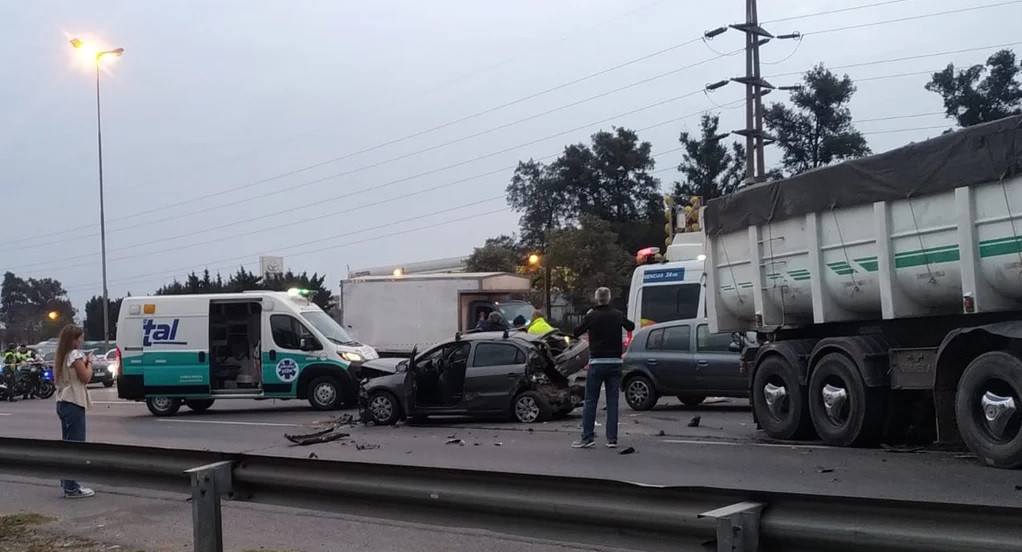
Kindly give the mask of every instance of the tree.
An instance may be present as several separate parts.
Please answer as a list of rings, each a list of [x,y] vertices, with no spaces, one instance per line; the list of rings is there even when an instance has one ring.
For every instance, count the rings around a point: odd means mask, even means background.
[[[700,133],[698,137],[692,137],[689,132],[681,132],[679,140],[684,150],[683,158],[677,169],[682,173],[683,181],[675,182],[672,192],[674,196],[683,196],[694,195],[701,196],[705,201],[731,193],[740,187],[744,177],[745,149],[740,143],[734,141],[730,150],[717,139],[719,126],[719,116],[706,114],[700,119]]]
[[[525,253],[512,236],[503,235],[495,238],[489,238],[482,247],[476,248],[467,260],[467,270],[471,272],[516,272],[521,264]]]
[[[324,286],[326,275],[320,276],[316,273],[310,276],[305,272],[298,274],[289,270],[283,274],[270,276],[264,279],[262,288],[269,291],[286,291],[293,288],[304,289],[310,291],[309,297],[311,301],[319,306],[325,311],[332,309],[334,305],[330,291]]]
[[[662,206],[658,181],[651,172],[655,165],[649,142],[640,142],[635,131],[616,127],[613,132],[601,131],[591,136],[591,145],[569,144],[557,159],[547,165],[532,160],[520,163],[507,190],[509,206],[521,213],[520,230],[522,243],[527,249],[545,250],[548,238],[553,232],[579,223],[583,216],[590,215],[611,222],[624,239],[626,248],[635,248],[648,245],[651,235],[656,235],[656,243],[663,239]]]
[[[613,296],[619,303],[624,299],[631,275],[632,257],[620,244],[611,224],[592,215],[585,215],[580,220],[579,227],[563,229],[553,233],[550,238],[547,262],[552,265],[551,286],[565,296],[577,312],[585,312],[591,305],[592,295],[598,287],[609,287]]]
[[[792,108],[776,102],[764,111],[764,121],[769,130],[776,136],[778,145],[783,149],[783,167],[790,174],[797,174],[842,160],[860,157],[871,153],[864,136],[851,125],[852,117],[848,104],[856,89],[847,74],[840,78],[820,64],[805,74],[804,85],[791,93]]]
[[[955,119],[960,126],[965,127],[1022,113],[1022,90],[1018,78],[1022,65],[1016,63],[1016,56],[1011,50],[1003,49],[990,56],[985,65],[975,65],[963,70],[956,70],[954,64],[949,64],[944,70],[934,73],[930,81],[925,86],[926,90],[937,93],[942,97],[946,115]]]
[[[103,301],[102,296],[93,296],[86,302],[84,311],[85,315],[82,325],[85,333],[85,340],[103,341]],[[120,309],[123,299],[119,298],[110,300],[108,305],[109,327],[110,332],[108,339],[112,341],[116,338],[116,328]]]
[[[234,293],[252,290],[257,290],[262,289],[262,277],[252,272],[247,271],[242,265],[235,274],[231,276],[227,283],[223,286],[225,292],[230,292]]]
[[[57,336],[63,325],[73,322],[75,312],[60,282],[51,278],[33,279],[23,279],[10,272],[5,272],[0,292],[0,320],[6,325],[8,340],[31,343]],[[55,317],[51,318],[49,313],[55,313]]]

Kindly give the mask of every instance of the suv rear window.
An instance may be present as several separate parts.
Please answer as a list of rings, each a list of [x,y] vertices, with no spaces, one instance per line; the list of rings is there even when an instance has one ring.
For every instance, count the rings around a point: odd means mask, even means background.
[[[690,351],[691,328],[687,325],[678,325],[651,331],[647,337],[646,348],[648,350],[683,351]]]

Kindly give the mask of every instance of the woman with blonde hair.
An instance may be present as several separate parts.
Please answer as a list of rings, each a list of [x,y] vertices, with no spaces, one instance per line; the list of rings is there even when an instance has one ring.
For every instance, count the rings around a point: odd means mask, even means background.
[[[86,410],[91,407],[91,400],[86,385],[91,381],[93,357],[91,353],[87,356],[81,351],[84,336],[82,328],[69,323],[61,329],[54,361],[54,372],[56,388],[56,410],[61,423],[62,437],[64,441],[86,441]],[[60,480],[65,498],[81,498],[94,496],[94,490],[82,487],[75,480]]]

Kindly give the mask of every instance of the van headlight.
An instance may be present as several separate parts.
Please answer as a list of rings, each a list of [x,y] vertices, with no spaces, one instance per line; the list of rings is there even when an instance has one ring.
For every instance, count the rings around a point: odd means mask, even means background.
[[[362,361],[363,357],[360,354],[352,352],[340,352],[340,356],[345,360],[351,362],[355,362]]]

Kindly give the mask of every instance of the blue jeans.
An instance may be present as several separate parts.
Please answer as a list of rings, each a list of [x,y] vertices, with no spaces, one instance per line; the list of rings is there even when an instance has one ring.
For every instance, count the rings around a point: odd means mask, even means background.
[[[605,387],[605,392],[607,404],[606,437],[608,442],[616,442],[618,437],[618,426],[620,385],[622,378],[622,364],[619,362],[590,364],[586,380],[586,389],[583,414],[582,431],[582,440],[591,440],[595,437],[594,432],[596,417],[596,411],[601,387]]]
[[[66,441],[73,441],[84,442],[86,438],[86,417],[84,408],[76,404],[64,401],[58,401],[56,404],[57,413],[61,423],[62,439]],[[66,492],[74,492],[81,488],[77,481],[61,479],[61,483],[62,489]]]

